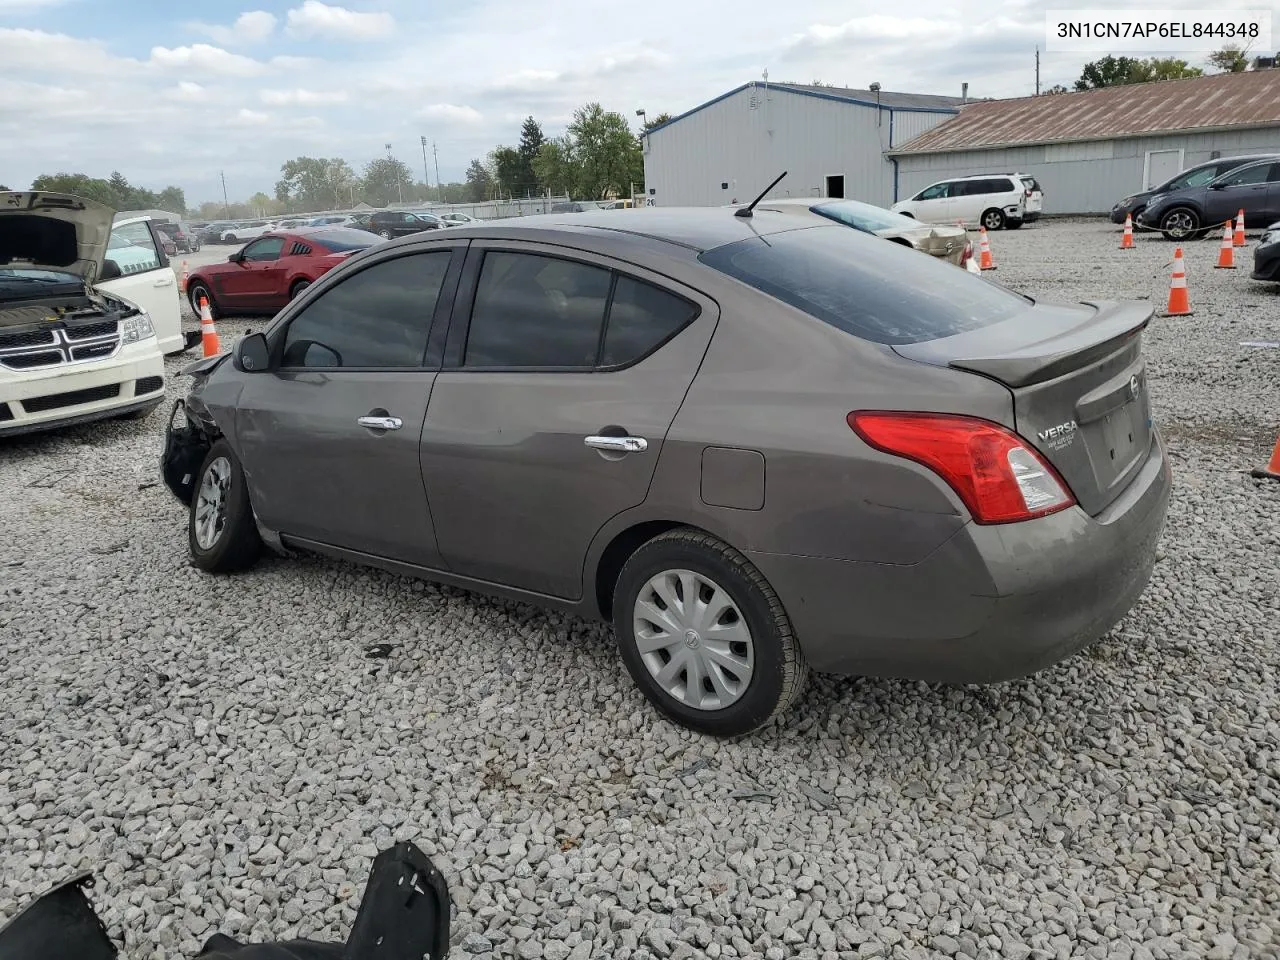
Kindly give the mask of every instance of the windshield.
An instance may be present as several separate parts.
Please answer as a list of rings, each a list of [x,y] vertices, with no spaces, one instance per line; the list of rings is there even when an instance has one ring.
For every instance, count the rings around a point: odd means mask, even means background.
[[[816,226],[763,237],[755,237],[709,250],[698,256],[701,262],[852,335],[881,344],[909,344],[943,338],[997,324],[1029,308],[1029,300],[934,257],[854,231]]]
[[[364,249],[377,242],[377,238],[371,234],[361,231],[338,228],[318,232],[310,235],[310,239],[334,252],[344,252]]]
[[[856,201],[844,200],[812,205],[809,210],[827,218],[865,232],[875,232],[881,230],[912,228],[920,228],[920,223],[908,217],[867,204]]]
[[[1185,171],[1157,189],[1161,191],[1171,190],[1207,184],[1223,171],[1217,166],[1209,166],[1199,169]]]

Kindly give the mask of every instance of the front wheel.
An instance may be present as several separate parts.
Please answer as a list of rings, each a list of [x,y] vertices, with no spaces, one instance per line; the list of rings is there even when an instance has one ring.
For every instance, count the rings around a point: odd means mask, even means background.
[[[992,208],[985,211],[980,218],[981,225],[988,231],[995,231],[1001,229],[1005,224],[1006,219],[1004,213],[998,209]]]
[[[1179,207],[1169,211],[1161,218],[1160,229],[1164,238],[1170,241],[1180,241],[1192,239],[1200,229],[1200,218],[1194,210],[1184,207]]]
[[[381,238],[386,239],[391,239],[392,235],[391,231],[386,229],[381,230],[377,233]]]
[[[787,711],[801,691],[808,669],[783,606],[766,579],[744,555],[706,533],[680,528],[651,540],[632,555],[621,572],[614,594],[614,627],[622,658],[641,691],[659,711],[672,720],[695,731],[720,737],[739,736],[760,728]]]
[[[261,553],[262,543],[252,512],[243,471],[229,443],[223,438],[214,443],[207,454],[198,474],[189,513],[189,549],[193,564],[206,572],[219,573],[233,572],[251,567]]]

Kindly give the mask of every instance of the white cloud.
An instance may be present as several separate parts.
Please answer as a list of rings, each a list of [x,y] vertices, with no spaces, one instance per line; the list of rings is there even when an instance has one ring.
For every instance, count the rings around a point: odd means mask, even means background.
[[[24,12],[61,5],[67,0],[0,0],[0,13]]]
[[[179,68],[232,77],[251,77],[265,72],[265,65],[254,59],[230,52],[218,47],[205,44],[196,44],[177,48],[153,47],[149,63],[162,68]]]
[[[483,116],[480,112],[469,106],[462,106],[446,103],[438,103],[423,107],[417,114],[423,118],[452,123],[473,124],[483,121]]]
[[[301,88],[289,90],[263,90],[260,95],[262,102],[269,105],[282,106],[312,106],[341,104],[349,101],[349,94],[344,90],[331,91],[317,91]]]
[[[270,116],[266,113],[252,110],[247,108],[241,108],[235,116],[235,119],[244,124],[249,125],[261,125],[266,123],[270,120]]]
[[[0,62],[7,72],[17,73],[21,71],[53,74],[61,78],[77,75],[121,75],[141,66],[138,61],[112,57],[100,41],[77,38],[38,30],[0,27]]]
[[[263,42],[273,34],[277,21],[276,15],[266,11],[248,11],[243,13],[229,26],[198,23],[191,27],[221,44],[231,46]]]
[[[169,99],[181,102],[200,102],[206,100],[208,96],[206,88],[199,84],[191,81],[180,81],[175,87],[166,91],[165,96]]]
[[[369,40],[380,39],[391,35],[395,28],[395,20],[389,12],[356,12],[340,6],[331,6],[318,0],[305,0],[301,6],[287,11],[287,29],[291,36],[302,38],[325,38],[343,40]]]
[[[901,17],[879,14],[854,18],[835,25],[815,24],[790,38],[786,45],[788,49],[802,51],[858,44],[867,44],[877,41],[915,41],[948,34],[956,35],[956,22],[945,18]]]

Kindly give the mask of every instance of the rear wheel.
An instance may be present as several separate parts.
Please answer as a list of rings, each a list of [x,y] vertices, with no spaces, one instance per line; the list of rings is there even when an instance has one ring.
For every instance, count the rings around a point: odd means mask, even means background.
[[[764,577],[744,555],[708,534],[684,528],[661,535],[638,549],[624,565],[614,593],[615,632],[624,664],[645,696],[668,718],[695,731],[721,737],[740,736],[762,727],[785,712],[800,694],[808,668],[781,602]]]
[[[1193,239],[1199,231],[1200,225],[1200,219],[1196,211],[1186,207],[1178,207],[1168,211],[1160,220],[1160,229],[1165,239],[1171,241],[1181,241]]]
[[[989,231],[993,231],[1001,229],[1005,224],[1006,220],[1005,216],[1001,210],[995,208],[991,208],[983,212],[980,221],[981,225]]]
[[[311,283],[309,280],[298,280],[290,287],[290,300],[296,299]]]
[[[253,516],[243,472],[229,443],[223,438],[214,443],[207,454],[198,474],[189,513],[189,548],[193,563],[205,572],[223,573],[246,569],[256,561],[261,553],[262,542]]]

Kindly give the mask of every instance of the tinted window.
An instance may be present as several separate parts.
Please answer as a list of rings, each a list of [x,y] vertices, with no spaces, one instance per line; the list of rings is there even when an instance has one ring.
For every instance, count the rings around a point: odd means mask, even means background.
[[[352,229],[330,229],[311,234],[313,240],[333,252],[340,252],[362,250],[374,244],[377,240],[366,232]]]
[[[682,298],[647,283],[619,275],[609,309],[603,352],[600,362],[602,366],[620,366],[635,362],[655,349],[694,319],[699,308]]]
[[[911,249],[851,230],[816,227],[739,241],[702,253],[700,261],[852,335],[883,344],[905,344],[937,339],[989,326],[1007,319],[1029,308],[1029,301],[935,257],[923,256]]]
[[[1264,163],[1253,166],[1246,166],[1223,176],[1218,182],[1228,186],[1255,184],[1267,182],[1273,165]]]
[[[411,255],[379,263],[356,273],[324,293],[291,322],[286,332],[282,367],[358,367],[389,368],[417,367],[423,362],[431,320],[452,252],[444,250]]]
[[[250,243],[244,250],[244,259],[248,261],[260,262],[277,260],[283,247],[284,239],[280,237],[269,237]]]
[[[612,274],[606,269],[566,260],[524,253],[490,252],[485,255],[475,297],[464,356],[465,367],[540,367],[593,368],[596,362]]]

